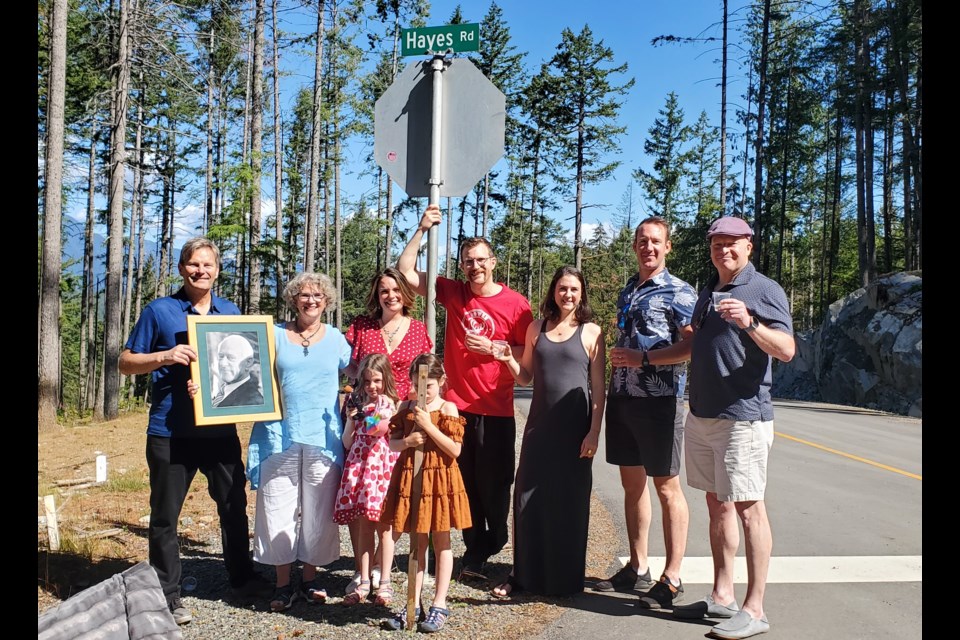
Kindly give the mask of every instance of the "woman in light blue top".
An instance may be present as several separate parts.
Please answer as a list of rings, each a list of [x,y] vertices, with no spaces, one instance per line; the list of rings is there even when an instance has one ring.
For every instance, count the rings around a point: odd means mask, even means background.
[[[275,611],[287,610],[299,595],[309,602],[324,602],[327,592],[318,584],[316,567],[339,559],[339,530],[332,517],[344,459],[341,437],[343,429],[339,407],[339,371],[350,364],[351,348],[338,329],[322,322],[322,313],[336,305],[336,291],[328,277],[322,274],[300,273],[286,286],[283,294],[287,303],[296,313],[295,320],[277,325],[276,337],[276,370],[282,394],[283,420],[257,423],[253,426],[248,453],[247,474],[257,492],[254,537],[254,560],[276,566],[277,584],[269,606]],[[301,588],[297,592],[291,582],[291,567],[297,560],[303,563]]]

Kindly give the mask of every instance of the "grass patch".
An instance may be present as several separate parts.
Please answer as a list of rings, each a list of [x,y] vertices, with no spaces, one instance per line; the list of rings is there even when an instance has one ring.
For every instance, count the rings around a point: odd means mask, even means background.
[[[98,487],[102,491],[117,493],[127,493],[144,491],[149,489],[149,481],[145,470],[139,469],[137,470],[129,470],[122,473],[113,475],[103,484]]]
[[[81,534],[62,527],[60,533],[60,553],[74,555],[87,560],[94,560],[101,557],[109,555],[115,545],[110,540],[101,538],[89,537],[85,537]]]

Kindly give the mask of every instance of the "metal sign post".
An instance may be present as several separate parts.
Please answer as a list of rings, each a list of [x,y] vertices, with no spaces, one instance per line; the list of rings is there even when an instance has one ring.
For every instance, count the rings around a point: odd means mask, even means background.
[[[436,54],[431,61],[431,69],[433,73],[433,91],[431,133],[430,178],[429,183],[430,187],[429,204],[440,205],[440,187],[442,183],[441,168],[442,151],[443,95],[443,74],[445,67],[444,55]],[[435,225],[428,230],[427,263],[427,279],[426,326],[431,342],[436,343],[436,283],[438,267],[438,248],[439,228]]]
[[[444,27],[410,30],[414,34],[403,36],[410,40],[409,55],[432,54],[431,60],[409,64],[376,102],[374,156],[379,166],[411,197],[429,197],[429,203],[439,205],[441,197],[459,197],[465,195],[503,155],[505,131],[505,97],[468,59],[447,59],[445,54],[455,51],[475,50],[479,43],[478,25],[453,25]],[[435,285],[438,269],[438,229],[434,227],[428,232],[426,324],[430,338],[436,343]],[[421,44],[434,45],[434,51],[423,51]],[[438,53],[436,44],[446,48],[445,53]]]

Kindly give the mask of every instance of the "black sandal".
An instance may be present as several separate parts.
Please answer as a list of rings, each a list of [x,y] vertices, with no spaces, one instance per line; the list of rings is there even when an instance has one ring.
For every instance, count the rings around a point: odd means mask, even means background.
[[[509,574],[503,583],[499,584],[491,590],[491,595],[500,600],[509,600],[513,595],[518,594],[524,591],[523,587],[515,578],[513,574]],[[503,592],[498,594],[497,591]]]

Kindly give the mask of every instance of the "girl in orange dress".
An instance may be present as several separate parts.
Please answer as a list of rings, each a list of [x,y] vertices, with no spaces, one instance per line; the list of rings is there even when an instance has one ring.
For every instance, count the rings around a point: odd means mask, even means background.
[[[424,557],[431,534],[436,558],[436,585],[433,603],[424,618],[420,604],[420,596],[423,580],[423,563],[419,564],[415,587],[419,631],[427,633],[439,631],[451,613],[446,607],[446,598],[453,570],[450,530],[469,528],[472,524],[467,496],[456,459],[461,452],[465,421],[459,414],[456,405],[443,399],[439,391],[446,380],[441,360],[433,354],[424,354],[417,357],[411,365],[410,376],[415,389],[419,366],[425,363],[428,367],[425,408],[418,406],[416,401],[407,401],[401,404],[396,415],[391,420],[390,449],[401,452],[388,491],[380,522],[392,525],[395,540],[404,532],[411,533],[411,549],[416,544],[419,559]],[[422,488],[417,513],[411,513],[411,493],[415,448],[423,445]],[[405,607],[385,623],[388,629],[399,630],[406,628],[406,611]],[[384,558],[384,567],[393,562]]]

